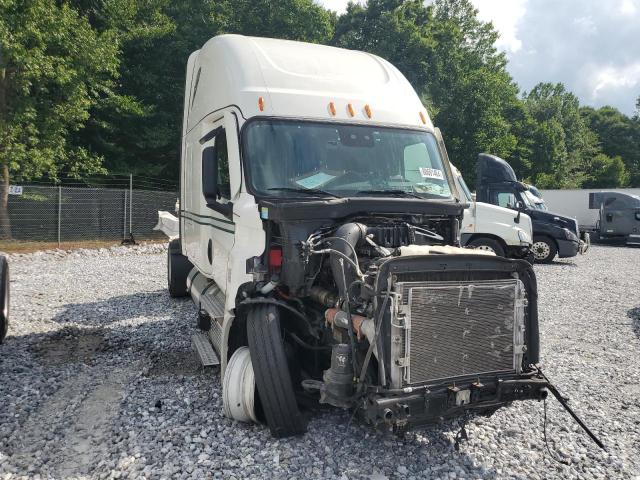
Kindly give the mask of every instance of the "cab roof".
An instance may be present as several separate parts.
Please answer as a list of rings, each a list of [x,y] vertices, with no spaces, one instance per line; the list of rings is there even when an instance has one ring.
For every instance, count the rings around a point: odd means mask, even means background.
[[[229,106],[237,106],[245,119],[258,116],[296,117],[323,120],[336,120],[421,127],[431,129],[433,125],[417,94],[403,75],[389,62],[372,54],[327,46],[293,41],[235,35],[221,35],[211,39],[190,56],[187,68],[187,87],[185,97],[185,129],[189,130],[211,113]]]

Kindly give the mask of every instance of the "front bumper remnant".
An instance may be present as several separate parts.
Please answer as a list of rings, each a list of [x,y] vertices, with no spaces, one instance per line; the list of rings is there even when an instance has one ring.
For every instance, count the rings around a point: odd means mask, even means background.
[[[440,422],[447,418],[456,417],[468,412],[483,414],[490,414],[513,401],[533,399],[542,400],[547,397],[548,381],[536,371],[533,373],[515,376],[470,379],[465,382],[456,379],[455,383],[412,387],[396,390],[380,390],[370,394],[363,400],[361,411],[366,421],[374,425],[384,424],[395,429]]]

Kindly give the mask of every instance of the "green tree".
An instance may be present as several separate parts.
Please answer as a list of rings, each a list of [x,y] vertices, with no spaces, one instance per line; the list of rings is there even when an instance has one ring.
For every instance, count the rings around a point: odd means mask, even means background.
[[[584,188],[613,188],[626,186],[629,178],[628,174],[626,170],[625,164],[620,156],[610,157],[602,152],[594,157],[591,163],[591,169],[586,180],[582,186]]]
[[[625,168],[629,173],[629,179],[632,186],[640,186],[640,119],[629,118],[614,107],[606,106],[596,110],[590,107],[581,108],[581,114],[585,122],[597,135],[603,152],[610,157],[620,156],[625,164]]]
[[[22,1],[16,0],[1,0],[0,5],[0,166],[3,188],[0,197],[0,236],[10,237],[10,226],[7,209],[9,182],[13,179],[20,181],[43,176],[54,179],[61,174],[75,176],[100,171],[101,158],[84,146],[69,144],[68,139],[71,133],[80,129],[88,119],[90,109],[100,97],[110,95],[117,72],[117,41],[108,32],[97,34],[87,21],[66,3],[43,0]]]
[[[590,130],[580,114],[579,100],[561,84],[540,83],[524,96],[524,103],[536,126],[531,133],[534,138],[530,174],[532,182],[544,188],[578,188],[586,178],[586,173],[593,159],[599,152],[596,135]]]

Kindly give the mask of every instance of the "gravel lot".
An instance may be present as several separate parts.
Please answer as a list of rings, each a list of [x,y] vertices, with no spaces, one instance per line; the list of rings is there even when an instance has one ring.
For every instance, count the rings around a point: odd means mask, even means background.
[[[583,478],[640,478],[640,249],[595,246],[585,257],[536,267],[540,289],[542,357],[545,372],[571,400],[571,404],[608,446],[608,452],[599,451],[552,399],[548,400],[548,437],[551,450],[570,465],[559,464],[546,452],[543,436],[543,403],[522,401],[487,418],[474,418],[468,425],[469,438],[456,453],[452,441],[459,428],[457,421],[412,432],[402,439],[349,422],[349,416],[339,410],[313,414],[306,436],[275,441],[262,426],[237,424],[223,417],[219,377],[212,371],[199,369],[190,350],[190,334],[195,322],[195,312],[190,300],[171,301],[165,289],[165,253],[162,244],[132,248],[121,247],[93,251],[53,252],[11,256],[12,322],[6,343],[0,346],[0,478],[291,478]]]

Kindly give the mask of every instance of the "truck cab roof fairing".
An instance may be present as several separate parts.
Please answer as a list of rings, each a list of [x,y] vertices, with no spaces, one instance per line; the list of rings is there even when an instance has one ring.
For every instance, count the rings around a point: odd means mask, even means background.
[[[234,35],[221,35],[211,39],[194,55],[191,73],[191,102],[188,113],[187,131],[212,112],[235,104],[246,118],[262,115],[312,118],[322,120],[339,120],[419,127],[433,130],[433,124],[419,98],[407,80],[395,67],[385,60],[367,53],[308,43]],[[328,105],[333,102],[335,114]],[[258,103],[262,97],[262,108]]]

